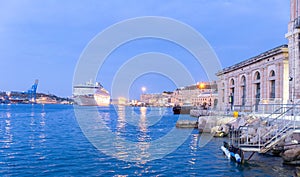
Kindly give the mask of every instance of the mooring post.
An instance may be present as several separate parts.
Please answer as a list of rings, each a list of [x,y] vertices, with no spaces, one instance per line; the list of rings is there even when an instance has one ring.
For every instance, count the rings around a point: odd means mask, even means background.
[[[252,153],[247,160],[248,162],[250,160],[255,153],[256,152],[252,152]]]

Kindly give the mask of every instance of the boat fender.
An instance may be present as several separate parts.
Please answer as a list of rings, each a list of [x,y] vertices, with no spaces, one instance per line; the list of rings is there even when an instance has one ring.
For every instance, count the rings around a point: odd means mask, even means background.
[[[241,158],[239,154],[235,154],[234,156],[236,160],[236,162],[241,163]]]
[[[230,155],[231,156],[229,151],[228,150],[228,149],[223,146],[221,146],[221,149],[227,158],[230,159]]]
[[[231,152],[230,153],[231,157],[235,158],[235,153]]]

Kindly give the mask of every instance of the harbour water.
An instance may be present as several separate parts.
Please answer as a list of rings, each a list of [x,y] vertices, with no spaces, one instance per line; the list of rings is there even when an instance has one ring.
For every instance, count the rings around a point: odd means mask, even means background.
[[[0,105],[0,176],[116,176],[120,175],[129,176],[293,176],[295,171],[295,167],[283,165],[281,158],[267,155],[258,155],[251,161],[243,165],[238,165],[225,158],[220,149],[220,147],[225,139],[218,138],[214,138],[204,147],[199,147],[199,140],[200,136],[196,129],[190,133],[185,142],[171,153],[162,158],[150,161],[124,161],[108,155],[97,149],[86,137],[82,131],[78,123],[75,115],[73,106],[69,105]],[[110,107],[101,107],[97,108],[99,116],[105,116],[104,122],[110,128],[112,132],[117,133],[122,137],[133,142],[149,142],[165,135],[173,129],[178,119],[178,115],[173,115],[171,108],[122,108],[122,110],[127,109],[131,109],[137,116],[143,111],[150,114],[144,114],[144,123],[136,126],[129,124],[126,120],[120,121],[120,114],[116,108],[112,106]],[[147,118],[151,119],[153,112],[163,116],[153,125],[148,125]],[[178,133],[186,131],[186,129],[174,129]],[[130,114],[125,113],[122,117],[129,119]],[[162,145],[158,148],[163,150],[166,146]],[[82,109],[88,109],[88,106]]]

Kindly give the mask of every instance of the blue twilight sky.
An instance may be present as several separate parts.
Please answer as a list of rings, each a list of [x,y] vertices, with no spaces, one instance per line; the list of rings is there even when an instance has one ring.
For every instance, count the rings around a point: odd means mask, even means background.
[[[284,36],[287,31],[287,26],[289,19],[289,0],[191,0],[187,1],[179,0],[146,0],[142,1],[136,0],[90,0],[86,1],[76,0],[8,0],[10,1],[0,1],[0,59],[1,63],[0,76],[0,90],[6,91],[15,90],[21,91],[29,89],[35,79],[39,79],[38,92],[51,93],[61,96],[72,96],[72,84],[74,71],[80,55],[88,43],[99,33],[111,25],[126,19],[144,16],[161,16],[176,19],[191,26],[204,36],[215,51],[223,67],[229,66],[287,42]],[[110,91],[113,77],[120,66],[130,58],[139,54],[147,52],[159,52],[171,55],[183,63],[197,81],[206,80],[205,74],[201,70],[201,66],[196,66],[193,56],[176,45],[169,42],[155,39],[142,39],[129,42],[111,54],[103,65],[97,79],[106,88]],[[131,87],[130,98],[138,98],[141,91],[141,87],[145,86],[148,93],[156,93],[164,91],[173,91],[176,87],[174,83],[164,75],[150,73],[137,78]]]

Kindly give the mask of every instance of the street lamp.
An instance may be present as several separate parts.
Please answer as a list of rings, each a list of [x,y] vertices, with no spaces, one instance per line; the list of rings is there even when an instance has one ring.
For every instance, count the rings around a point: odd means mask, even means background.
[[[197,86],[199,89],[204,89],[205,88],[205,84],[202,82],[200,83],[198,83]]]
[[[146,92],[146,87],[142,87],[141,89],[144,95],[145,90]]]
[[[141,89],[142,91],[141,101],[145,103],[142,104],[146,103],[146,96],[145,95],[146,87],[143,86]]]

